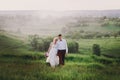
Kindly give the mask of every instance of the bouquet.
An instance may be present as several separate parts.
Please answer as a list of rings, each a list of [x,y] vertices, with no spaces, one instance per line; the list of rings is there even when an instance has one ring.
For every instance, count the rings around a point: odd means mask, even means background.
[[[47,51],[45,54],[45,57],[48,57],[49,55],[49,53]]]

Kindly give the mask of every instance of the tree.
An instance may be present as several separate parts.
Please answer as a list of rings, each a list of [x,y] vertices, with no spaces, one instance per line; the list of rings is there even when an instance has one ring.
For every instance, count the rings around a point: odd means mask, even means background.
[[[107,33],[103,35],[105,36],[103,37],[105,37],[109,38],[110,36],[111,35]]]
[[[38,42],[39,36],[37,35],[29,35],[29,41],[31,46],[33,50],[37,50],[38,48]]]
[[[100,47],[98,44],[93,44],[92,51],[93,49],[93,54],[98,55],[96,56],[100,56],[101,52]]]
[[[39,51],[47,51],[49,47],[50,43],[51,43],[53,38],[50,37],[46,38],[41,38],[37,35],[30,35],[29,38],[30,45],[32,48],[32,50]]]

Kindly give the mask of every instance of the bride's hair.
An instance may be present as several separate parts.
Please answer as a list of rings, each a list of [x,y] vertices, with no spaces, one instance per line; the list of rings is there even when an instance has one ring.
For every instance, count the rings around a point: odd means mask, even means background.
[[[55,45],[58,39],[56,36],[53,40],[53,42]]]

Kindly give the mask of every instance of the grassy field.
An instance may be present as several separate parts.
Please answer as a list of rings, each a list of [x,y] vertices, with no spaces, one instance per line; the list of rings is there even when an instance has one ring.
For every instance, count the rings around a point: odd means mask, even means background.
[[[109,54],[115,56],[120,56],[120,38],[116,39],[106,39],[84,39],[78,40],[80,47],[80,53],[78,54],[68,54],[66,57],[66,62],[65,66],[59,66],[54,69],[46,65],[45,61],[44,52],[41,52],[29,51],[29,46],[26,45],[23,41],[12,38],[5,35],[0,34],[0,80],[120,80],[120,59],[118,58],[112,58],[104,57],[103,55],[99,57],[94,55],[92,55],[92,46],[94,43],[99,44],[100,44],[102,52],[102,54]]]
[[[80,48],[80,53],[83,54],[91,54],[92,52],[92,48],[93,44],[99,44],[101,49],[101,54],[107,55],[111,55],[113,57],[120,57],[120,38],[114,39],[116,38],[103,38],[101,39],[84,39],[78,40],[78,41]]]

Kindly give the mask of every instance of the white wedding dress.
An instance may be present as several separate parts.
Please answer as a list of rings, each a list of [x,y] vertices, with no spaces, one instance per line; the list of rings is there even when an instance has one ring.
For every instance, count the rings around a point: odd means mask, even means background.
[[[46,61],[48,63],[50,63],[51,67],[54,67],[58,65],[59,63],[59,57],[57,55],[57,51],[56,44],[55,46],[52,42],[51,46],[51,50],[50,48],[49,54]]]

